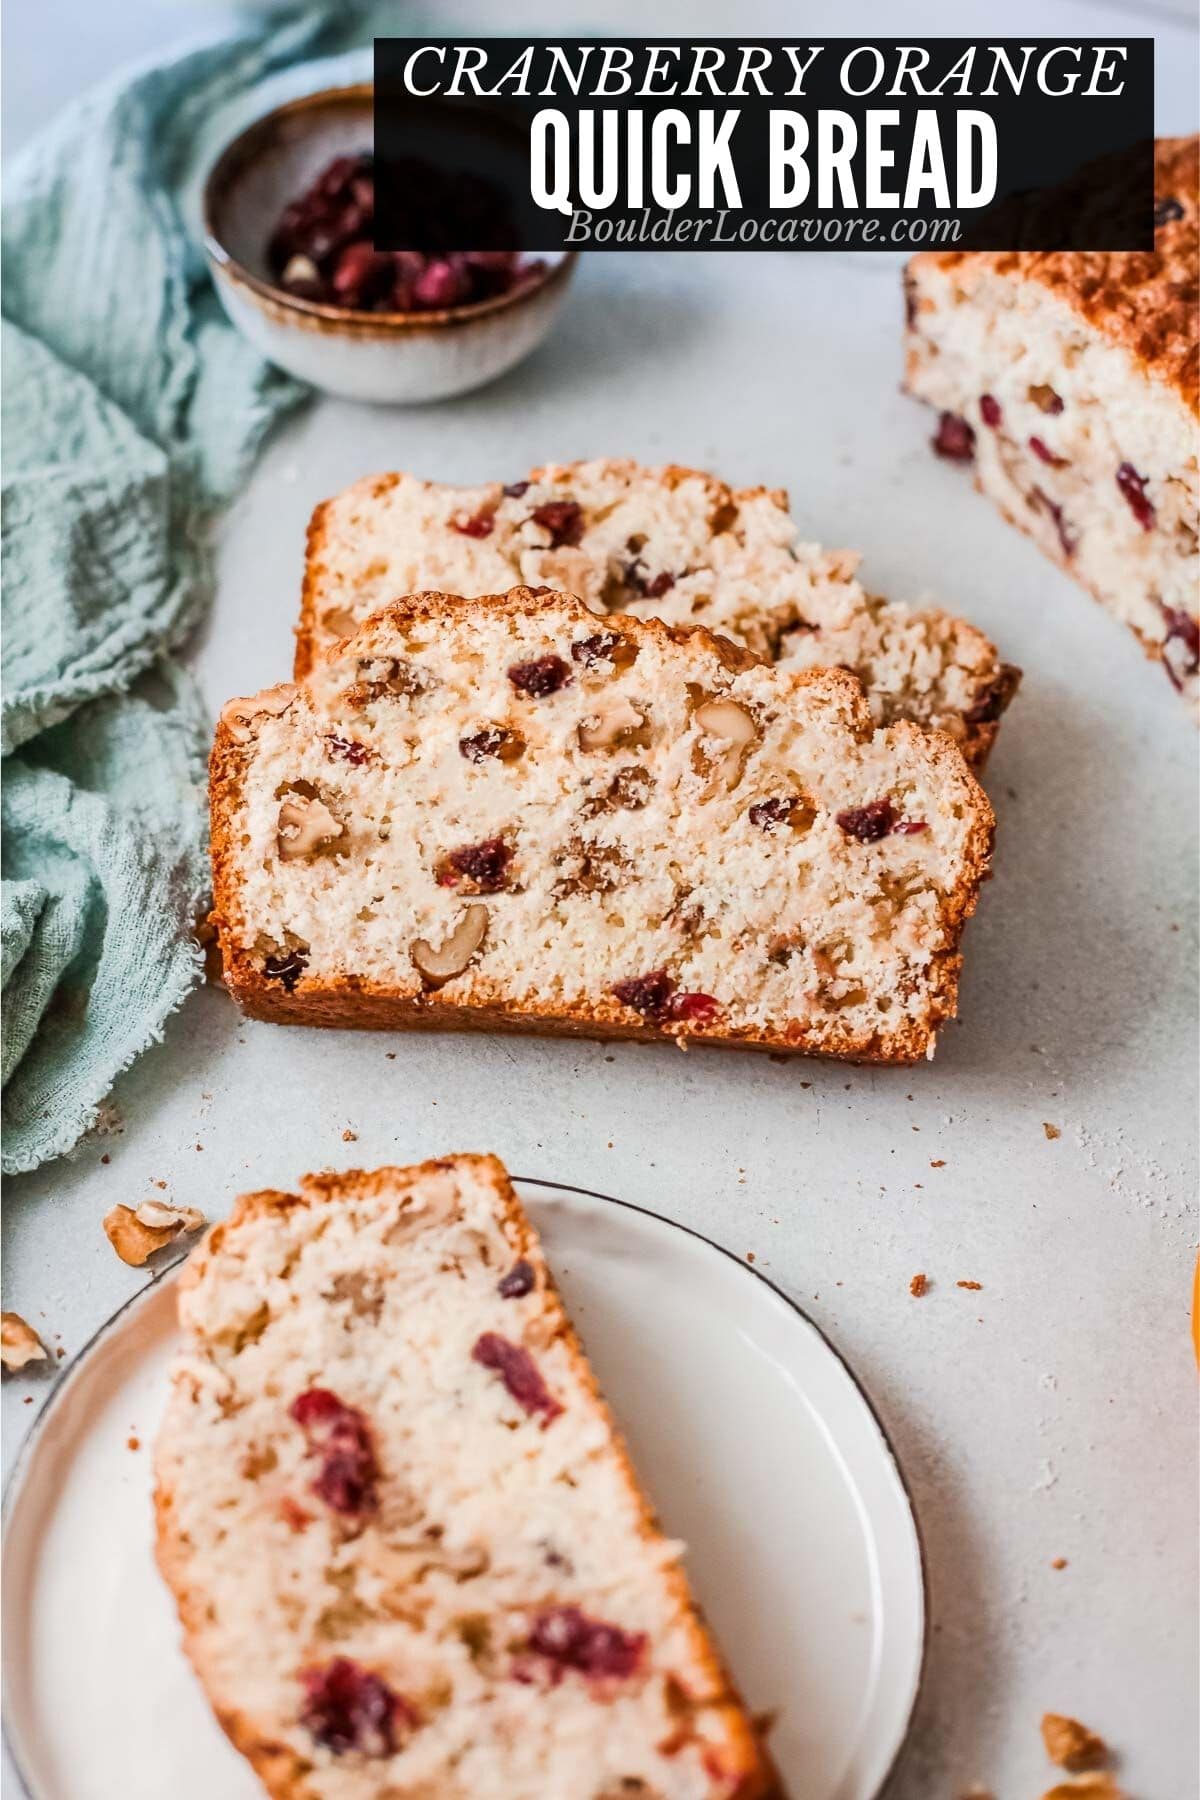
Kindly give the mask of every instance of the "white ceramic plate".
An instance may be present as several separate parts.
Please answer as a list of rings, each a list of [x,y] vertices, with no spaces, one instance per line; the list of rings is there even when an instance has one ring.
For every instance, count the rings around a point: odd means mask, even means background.
[[[698,1236],[642,1210],[570,1189],[524,1180],[518,1186],[668,1531],[688,1541],[690,1575],[750,1707],[779,1713],[771,1744],[791,1800],[871,1800],[883,1782],[906,1732],[922,1669],[925,1613],[920,1545],[909,1501],[888,1442],[853,1376],[814,1326],[752,1269]],[[261,1800],[259,1785],[219,1731],[180,1651],[174,1609],[151,1560],[151,1451],[175,1341],[173,1277],[168,1274],[119,1312],[65,1374],[20,1459],[9,1488],[3,1588],[3,1654],[9,1743],[35,1800]]]

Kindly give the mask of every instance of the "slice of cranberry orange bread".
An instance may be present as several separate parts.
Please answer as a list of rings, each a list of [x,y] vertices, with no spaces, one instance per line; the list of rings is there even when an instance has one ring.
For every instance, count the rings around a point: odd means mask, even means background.
[[[1155,251],[1143,254],[923,253],[908,263],[907,276],[907,389],[943,413],[933,446],[942,456],[972,465],[977,486],[1139,638],[1193,708],[1200,711],[1198,396],[1200,392],[1200,219],[1197,138],[1160,141],[1156,147]]]
[[[539,468],[523,481],[461,489],[395,473],[362,481],[318,508],[311,522],[295,671],[298,678],[373,611],[401,595],[434,588],[468,597],[504,591],[516,584],[545,585],[575,594],[599,613],[618,611],[716,631],[789,668],[846,666],[862,679],[877,723],[908,717],[949,732],[975,764],[982,763],[1019,678],[980,632],[946,612],[888,603],[867,592],[856,578],[857,556],[802,541],[780,490],[734,490],[709,474],[677,467],[647,468],[627,460],[600,460]]]
[[[682,1545],[663,1538],[550,1277],[535,1233],[496,1158],[460,1155],[414,1168],[307,1177],[298,1192],[244,1195],[192,1257],[180,1281],[181,1346],[156,1453],[157,1559],[179,1605],[187,1651],[223,1726],[277,1800],[751,1800],[778,1795],[772,1770],[694,1606],[681,1565]]]
[[[931,1052],[938,1024],[955,1010],[959,936],[988,864],[993,815],[952,740],[906,721],[876,729],[858,681],[842,670],[793,672],[765,666],[713,635],[615,615],[601,623],[577,598],[522,589],[468,601],[430,593],[398,602],[369,621],[299,685],[228,703],[210,762],[215,918],[227,985],[254,1016],[319,1024],[500,1028],[695,1041],[903,1062]]]

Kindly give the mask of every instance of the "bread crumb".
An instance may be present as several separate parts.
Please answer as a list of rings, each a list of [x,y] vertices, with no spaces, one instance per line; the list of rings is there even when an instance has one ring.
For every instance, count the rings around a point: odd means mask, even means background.
[[[942,1158],[937,1160],[931,1160],[929,1165],[931,1169],[939,1169],[945,1167],[945,1162]]]
[[[755,1253],[751,1251],[746,1251],[746,1260],[752,1264],[755,1262]]]
[[[357,1141],[358,1134],[348,1127],[342,1132],[342,1141],[347,1143]]]
[[[925,1273],[920,1272],[913,1275],[909,1284],[909,1293],[914,1297],[922,1297],[928,1290],[929,1284]]]
[[[99,1160],[102,1165],[108,1165],[111,1160],[109,1153],[104,1153]]]
[[[956,1282],[957,1288],[973,1291],[981,1291],[983,1283],[973,1280],[962,1279]]]
[[[1072,1717],[1047,1712],[1041,1720],[1041,1731],[1047,1754],[1052,1762],[1073,1771],[1095,1768],[1107,1760],[1108,1751],[1104,1740]]]
[[[131,1434],[127,1440],[127,1448],[132,1452],[138,1451],[141,1447],[140,1439],[135,1434]]]
[[[1043,1129],[1045,1136],[1048,1140],[1052,1140],[1059,1139],[1062,1135],[1060,1127],[1049,1122],[1043,1122]]]
[[[1068,1559],[1060,1556],[1052,1559],[1050,1566],[1055,1570],[1061,1570],[1068,1567]]]

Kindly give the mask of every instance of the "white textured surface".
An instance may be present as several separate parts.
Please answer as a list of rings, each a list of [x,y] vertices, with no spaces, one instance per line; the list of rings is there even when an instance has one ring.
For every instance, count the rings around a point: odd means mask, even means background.
[[[901,1800],[942,1800],[979,1781],[1006,1800],[1039,1794],[1050,1781],[1036,1726],[1046,1708],[1079,1715],[1123,1752],[1125,1785],[1141,1800],[1174,1800],[1195,1790],[1195,1379],[1186,1332],[1194,1235],[1196,735],[1160,669],[1142,662],[1124,632],[926,449],[931,419],[898,393],[900,312],[896,266],[884,257],[645,256],[587,259],[557,334],[533,360],[494,387],[439,409],[390,414],[328,403],[297,420],[268,453],[222,536],[220,598],[197,657],[211,703],[287,674],[305,521],[312,503],[365,472],[399,464],[436,479],[482,481],[543,459],[617,453],[710,466],[732,481],[788,484],[797,518],[824,542],[864,549],[866,578],[885,594],[960,605],[1027,673],[987,775],[1000,820],[996,876],[967,935],[962,1024],[947,1030],[933,1066],[890,1073],[667,1049],[473,1039],[356,1037],[243,1025],[219,993],[197,996],[118,1090],[123,1132],[8,1188],[5,1301],[73,1350],[143,1277],[117,1263],[99,1228],[106,1206],[159,1191],[219,1213],[236,1190],[324,1165],[408,1159],[451,1148],[496,1148],[516,1171],[607,1190],[674,1216],[757,1260],[830,1334],[873,1394],[915,1490],[933,1588],[928,1687],[894,1793]],[[1194,129],[1194,36],[1181,26],[1143,16],[1159,40],[1159,128]],[[1096,5],[1042,6],[1039,29],[1111,36],[1138,16]],[[996,21],[921,2],[905,10],[905,30],[987,31]],[[8,1455],[14,1448],[37,1382],[5,1381]],[[853,30],[861,11],[835,25],[819,6],[805,28]],[[906,1289],[917,1269],[934,1284],[919,1302]],[[770,29],[768,9],[751,9],[742,26]]]

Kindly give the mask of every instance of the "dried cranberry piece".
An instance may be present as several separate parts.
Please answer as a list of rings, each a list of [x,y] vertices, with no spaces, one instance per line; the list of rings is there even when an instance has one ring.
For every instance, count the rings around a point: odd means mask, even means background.
[[[585,523],[582,507],[574,500],[544,502],[531,513],[530,520],[550,533],[551,549],[563,546],[576,547],[580,542]]]
[[[915,283],[911,276],[905,273],[902,279],[904,306],[905,325],[910,329],[915,327],[918,315],[918,301]]]
[[[571,680],[569,666],[560,656],[550,654],[537,659],[513,665],[507,672],[508,680],[517,690],[537,698],[545,697],[558,691]]]
[[[497,1285],[497,1293],[504,1299],[523,1297],[534,1289],[536,1277],[531,1264],[524,1260],[518,1260]]]
[[[893,830],[898,817],[890,799],[884,798],[859,807],[839,812],[836,816],[836,822],[844,834],[864,844],[881,840]]]
[[[269,979],[279,981],[287,992],[292,992],[301,978],[308,961],[308,953],[298,949],[291,949],[281,954],[269,956],[264,960],[263,973]]]
[[[471,278],[465,266],[460,262],[448,258],[431,260],[414,285],[414,301],[418,307],[426,309],[441,309],[453,307],[463,303],[471,297]]]
[[[1052,452],[1040,437],[1035,435],[1028,438],[1029,447],[1040,460],[1049,466],[1056,467],[1068,466],[1069,459],[1063,458]]]
[[[964,419],[950,412],[943,412],[940,417],[938,428],[931,445],[938,455],[949,460],[969,461],[974,457],[975,437],[973,429]]]
[[[1177,689],[1182,689],[1182,679],[1196,674],[1200,667],[1200,623],[1185,611],[1162,607],[1167,628],[1164,639],[1163,661],[1169,678]],[[1183,646],[1183,655],[1168,654],[1169,648],[1176,640]]]
[[[593,670],[605,661],[620,669],[630,667],[637,657],[637,646],[628,639],[611,632],[597,634],[573,643],[571,650],[573,660]]]
[[[928,822],[923,820],[900,820],[891,828],[894,835],[914,835],[928,831]]]
[[[303,1429],[309,1456],[321,1458],[321,1467],[310,1487],[332,1510],[349,1517],[362,1517],[376,1510],[378,1467],[370,1431],[363,1413],[341,1401],[330,1389],[312,1388],[298,1396],[289,1409],[289,1416]]]
[[[524,480],[505,485],[503,491],[504,497],[515,498],[520,498],[527,492],[531,484],[528,480]]]
[[[357,740],[344,738],[331,733],[325,739],[326,754],[331,758],[343,760],[355,766],[361,766],[370,760],[371,752],[368,746]]]
[[[991,428],[998,428],[1002,422],[1002,409],[994,396],[989,393],[985,393],[980,398],[979,404],[981,417],[984,423]]]
[[[1141,476],[1129,462],[1122,462],[1116,473],[1116,483],[1142,528],[1148,531],[1154,527],[1156,516],[1155,508],[1145,494],[1146,477]]]
[[[414,1729],[421,1721],[413,1705],[392,1690],[381,1677],[348,1658],[339,1657],[324,1665],[311,1667],[301,1672],[306,1702],[300,1719],[317,1743],[339,1755],[353,1751],[369,1757],[392,1756],[397,1746],[397,1728]]]
[[[675,584],[676,576],[668,571],[663,571],[652,579],[647,579],[644,565],[640,558],[623,566],[622,578],[626,587],[643,597],[658,598],[666,594]]]
[[[790,821],[795,805],[794,799],[787,797],[777,797],[758,802],[750,807],[748,815],[751,823],[767,833],[773,833],[778,826],[786,824]]]
[[[494,511],[482,510],[480,512],[464,519],[454,519],[450,521],[451,528],[458,533],[476,539],[481,539],[490,536],[494,527]]]
[[[555,1665],[558,1671],[573,1670],[588,1676],[627,1679],[636,1673],[643,1659],[648,1637],[644,1632],[628,1632],[616,1625],[593,1619],[576,1606],[559,1606],[544,1611],[535,1620],[530,1632],[529,1648]]]
[[[488,250],[486,251],[465,251],[461,253],[461,261],[465,266],[492,274],[499,273],[509,273],[517,263],[519,253],[508,250]]]
[[[521,739],[515,734],[503,728],[494,726],[484,728],[472,735],[459,739],[459,751],[464,758],[476,764],[492,759],[507,761],[515,760],[523,747]]]
[[[696,991],[674,994],[669,1003],[669,1014],[672,1019],[702,1025],[712,1024],[719,1015],[721,1008],[715,997]]]
[[[314,184],[311,193],[334,199],[338,198],[352,179],[361,172],[369,172],[373,167],[373,158],[366,154],[344,154],[332,159]]]
[[[623,979],[612,985],[611,991],[616,1000],[651,1019],[660,1019],[668,1013],[672,996],[678,984],[665,970],[659,969],[639,977]]]
[[[1165,197],[1156,201],[1153,216],[1153,223],[1155,230],[1168,224],[1182,219],[1185,215],[1185,210],[1181,202],[1176,197]]]
[[[1034,486],[1030,494],[1030,502],[1034,509],[1046,512],[1054,521],[1064,556],[1068,559],[1072,557],[1077,546],[1077,541],[1066,521],[1062,507],[1051,499],[1040,487]]]
[[[392,269],[389,257],[376,251],[369,241],[359,240],[348,244],[339,253],[331,278],[334,294],[339,304],[361,307],[382,292],[391,280]]]
[[[486,1332],[475,1342],[471,1358],[482,1366],[500,1375],[507,1390],[529,1416],[541,1413],[545,1426],[553,1421],[565,1410],[550,1392],[532,1357],[527,1350],[494,1332]]]
[[[441,885],[454,886],[459,877],[465,877],[474,882],[482,893],[499,892],[505,887],[508,867],[513,857],[513,849],[501,838],[494,838],[450,852],[438,880]]]

